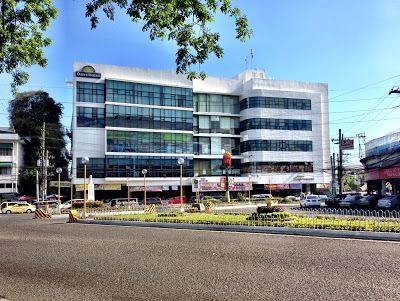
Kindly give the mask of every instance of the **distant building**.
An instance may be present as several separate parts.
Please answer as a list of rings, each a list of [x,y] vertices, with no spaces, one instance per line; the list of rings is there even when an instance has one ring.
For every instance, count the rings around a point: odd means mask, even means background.
[[[18,194],[19,175],[19,171],[23,164],[23,146],[24,142],[14,130],[7,128],[0,128],[0,201],[5,200],[12,198]]]
[[[366,145],[366,155],[361,161],[365,169],[365,179],[369,191],[377,191],[375,192],[398,194],[400,193],[400,132],[388,135],[369,141]]]
[[[72,177],[77,191],[82,191],[84,168],[81,158],[88,157],[87,176],[92,175],[95,183],[96,197],[108,197],[112,195],[126,196],[127,187],[139,196],[144,187],[144,175],[142,171],[146,169],[146,190],[150,193],[166,196],[179,195],[180,175],[179,158],[183,158],[182,173],[182,183],[185,195],[190,196],[197,190],[206,194],[217,194],[225,190],[227,184],[233,192],[247,192],[250,187],[254,193],[272,190],[274,194],[329,189],[331,180],[328,102],[328,88],[326,84],[276,80],[267,78],[265,71],[247,70],[232,78],[208,78],[203,81],[199,80],[189,81],[186,76],[167,71],[75,62],[73,66]],[[225,170],[221,169],[222,161],[222,150],[232,153],[232,167],[228,170],[229,184],[225,179]]]

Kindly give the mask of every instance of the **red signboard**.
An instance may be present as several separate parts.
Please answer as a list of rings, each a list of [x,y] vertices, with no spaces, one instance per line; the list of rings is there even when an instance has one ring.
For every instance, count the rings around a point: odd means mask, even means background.
[[[384,168],[386,169],[381,169],[380,174],[381,172],[381,178],[384,179],[400,178],[400,166],[393,166],[395,167]]]
[[[382,168],[378,170],[370,171],[365,172],[365,180],[367,181],[381,179],[387,179],[400,178],[400,166],[392,166],[394,167]]]
[[[225,177],[220,177],[220,189],[223,191],[227,190],[226,189],[226,182]]]
[[[354,140],[348,139],[342,139],[344,140],[340,140],[340,148],[343,150],[353,150],[354,148]]]

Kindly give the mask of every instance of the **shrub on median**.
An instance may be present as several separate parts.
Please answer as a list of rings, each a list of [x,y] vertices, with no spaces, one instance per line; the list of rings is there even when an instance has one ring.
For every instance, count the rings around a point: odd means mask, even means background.
[[[104,203],[101,201],[87,201],[86,203],[86,207],[89,208],[99,208],[104,206]],[[84,202],[74,202],[72,205],[72,209],[79,209],[83,208],[84,204]]]

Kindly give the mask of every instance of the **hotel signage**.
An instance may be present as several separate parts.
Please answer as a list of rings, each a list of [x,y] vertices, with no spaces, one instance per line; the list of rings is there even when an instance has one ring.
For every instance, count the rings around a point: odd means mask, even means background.
[[[95,78],[100,79],[101,77],[101,73],[96,73],[94,68],[92,66],[86,65],[80,70],[82,71],[76,71],[75,75],[78,77]]]

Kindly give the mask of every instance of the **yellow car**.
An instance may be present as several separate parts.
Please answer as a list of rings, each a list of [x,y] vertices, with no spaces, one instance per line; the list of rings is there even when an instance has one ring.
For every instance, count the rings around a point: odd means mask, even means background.
[[[20,213],[31,213],[35,211],[36,209],[37,208],[33,205],[26,202],[5,202],[1,204],[1,211],[3,214]]]

